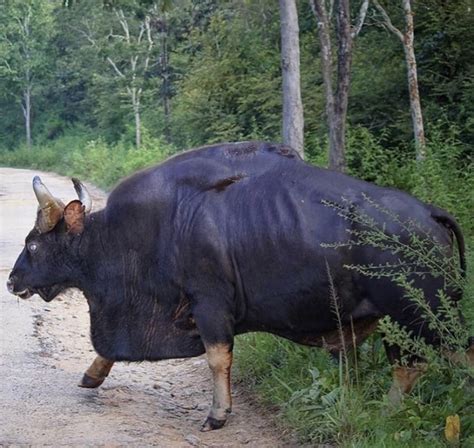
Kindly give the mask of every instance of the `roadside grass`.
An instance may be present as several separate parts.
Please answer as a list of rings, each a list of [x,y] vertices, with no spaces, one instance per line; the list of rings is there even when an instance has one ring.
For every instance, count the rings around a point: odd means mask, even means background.
[[[380,346],[380,339],[374,336],[359,349],[359,385],[354,381],[355,371],[350,368],[351,382],[347,383],[341,380],[342,363],[333,360],[321,349],[302,347],[267,334],[239,335],[235,345],[237,376],[246,386],[254,389],[264,403],[279,407],[278,418],[281,424],[297,431],[303,443],[329,443],[338,446],[358,447],[425,446],[426,436],[418,433],[420,424],[409,420],[420,419],[417,407],[418,396],[414,395],[405,401],[403,410],[397,415],[384,415],[387,404],[384,396],[390,385],[390,369]],[[428,421],[429,431],[434,432],[428,443],[432,446],[444,446],[438,434],[442,429],[443,421],[435,426]],[[414,408],[411,416],[407,415],[410,407]],[[280,361],[275,364],[276,353]]]
[[[49,143],[32,148],[21,147],[13,151],[0,151],[0,165],[8,166],[53,171],[63,175],[75,176],[89,181],[102,188],[108,190],[122,178],[136,171],[161,162],[176,151],[174,147],[165,143],[161,139],[145,138],[141,147],[136,149],[125,142],[120,142],[114,145],[106,143],[103,139],[89,140],[80,135],[65,135]]]

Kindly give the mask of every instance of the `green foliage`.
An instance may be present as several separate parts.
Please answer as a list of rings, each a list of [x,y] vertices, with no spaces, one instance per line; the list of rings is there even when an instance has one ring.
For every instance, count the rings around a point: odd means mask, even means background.
[[[231,141],[250,139],[274,139],[279,135],[281,106],[280,94],[274,94],[280,90],[279,55],[274,43],[263,37],[256,24],[241,20],[233,14],[229,17],[223,12],[212,17],[205,34],[195,30],[191,35],[191,41],[199,41],[201,48],[198,57],[191,59],[190,69],[185,78],[177,86],[181,93],[176,100],[174,119],[174,134],[180,145],[196,146],[205,142]]]
[[[103,139],[89,140],[86,135],[79,133],[73,136],[64,136],[51,143],[36,147],[31,151],[25,148],[14,151],[0,151],[0,164],[19,167],[27,167],[50,171],[54,171],[92,181],[97,185],[105,188],[109,188],[122,178],[138,170],[160,162],[174,152],[174,148],[158,139],[146,137],[140,149],[135,149],[131,143],[127,144],[125,140],[114,145],[106,143]]]
[[[406,80],[406,71],[403,53],[400,42],[389,33],[374,26],[367,26],[362,29],[361,33],[355,42],[356,48],[354,52],[351,87],[349,102],[349,121],[352,126],[360,125],[370,130],[373,135],[380,138],[385,138],[391,143],[383,145],[386,150],[390,151],[403,149],[403,145],[411,141],[413,132],[410,119],[409,98]],[[416,40],[421,39],[417,33]]]
[[[390,170],[390,161],[391,163],[390,153],[385,149],[381,143],[382,138],[376,138],[368,129],[361,126],[357,126],[348,128],[346,158],[348,169],[348,173],[362,179],[382,185],[390,179],[393,173]]]
[[[425,118],[427,122],[434,122],[444,115],[449,122],[458,124],[460,139],[464,144],[474,145],[474,129],[473,125],[474,108],[472,99],[474,92],[474,46],[466,43],[472,41],[474,30],[474,17],[471,0],[459,0],[455,2],[444,2],[440,0],[428,0],[420,3],[417,13],[418,33],[425,37],[417,45],[419,75],[420,83],[422,87],[422,97],[430,97],[425,103]]]
[[[54,2],[43,2],[36,0],[21,1],[17,0],[2,0],[0,11],[0,54],[2,58],[0,65],[0,73],[5,77],[21,88],[30,82],[30,78],[43,76],[48,62],[47,43],[54,31],[52,11],[54,6]]]
[[[269,335],[251,335],[238,336],[235,350],[238,377],[257,391],[265,403],[278,406],[279,424],[297,429],[302,442],[328,443],[344,447],[444,447],[443,432],[446,416],[460,413],[463,439],[469,447],[468,440],[472,440],[474,401],[462,369],[429,370],[411,395],[406,397],[400,409],[392,410],[386,400],[385,395],[390,385],[390,368],[384,354],[379,338],[373,337],[358,349],[357,371],[352,359],[350,369],[350,382],[344,382],[343,363],[332,359],[323,351],[294,344]]]
[[[53,17],[54,1],[46,2],[39,0],[1,0],[0,5],[0,99],[9,111],[15,110],[15,115],[22,115],[19,124],[23,125],[24,121],[27,115],[31,116],[29,110],[37,111],[37,98],[44,91],[45,85],[50,79],[50,71],[48,66],[53,53],[48,46],[49,40],[53,37],[56,30],[54,26]],[[7,114],[5,122],[18,136],[20,131],[18,126],[14,126],[9,120]]]
[[[279,15],[273,1],[243,2],[232,0],[221,2],[214,0],[163,2],[142,1],[100,2],[89,0],[78,2],[49,2],[2,0],[3,31],[12,28],[15,22],[11,18],[20,7],[32,5],[49,13],[35,13],[35,21],[47,20],[32,41],[40,49],[41,75],[38,79],[33,133],[37,143],[57,138],[72,125],[88,126],[94,138],[103,137],[109,143],[117,143],[134,122],[128,87],[142,88],[140,107],[144,124],[155,137],[166,136],[166,141],[182,148],[219,141],[258,138],[280,141],[281,91],[279,45]],[[472,108],[474,92],[472,56],[474,37],[473,15],[469,13],[469,0],[454,2],[431,0],[415,4],[415,28],[421,95],[427,125],[443,118],[448,125],[457,124],[459,141],[464,145],[462,159],[468,155],[473,143]],[[412,133],[403,53],[400,42],[381,28],[370,10],[367,23],[355,43],[353,73],[348,119],[350,124],[349,140],[372,138],[389,156],[389,161],[400,158],[403,164],[412,158]],[[326,132],[322,83],[319,64],[319,44],[316,34],[316,22],[307,2],[299,3],[301,55],[301,82],[305,116],[306,151],[309,159],[324,162],[323,145]],[[8,77],[0,78],[0,146],[18,147],[23,130],[21,109],[5,96],[15,92]],[[140,26],[149,15],[153,42],[148,69],[144,69],[148,39],[137,42]],[[0,42],[0,65],[16,56],[17,52]],[[118,14],[122,10],[132,39],[128,45]],[[395,21],[400,26],[399,8],[386,4]],[[360,168],[361,157],[352,152],[352,162]],[[130,60],[138,55],[136,70],[130,70]],[[120,77],[107,58],[112,60],[124,76]],[[354,17],[359,5],[356,1],[353,6]]]
[[[435,204],[447,210],[452,211],[462,224],[467,235],[474,235],[474,223],[472,219],[472,211],[474,207],[474,166],[472,157],[465,154],[465,148],[458,138],[456,128],[447,135],[436,130],[431,132],[431,139],[427,147],[428,155],[425,161],[418,167],[412,163],[411,172],[414,180],[412,190],[415,195],[421,199]]]
[[[349,128],[347,142],[347,154],[348,172],[356,177],[382,185],[398,188],[413,194],[420,199],[449,211],[458,219],[465,233],[469,237],[474,236],[474,223],[472,219],[472,211],[474,207],[474,178],[473,174],[474,166],[472,158],[465,153],[466,148],[459,138],[459,133],[455,125],[447,126],[442,122],[430,127],[430,138],[427,143],[426,152],[426,159],[422,162],[417,162],[414,156],[415,152],[414,148],[399,152],[387,150],[383,143],[386,136],[377,137],[366,128],[359,126]]]

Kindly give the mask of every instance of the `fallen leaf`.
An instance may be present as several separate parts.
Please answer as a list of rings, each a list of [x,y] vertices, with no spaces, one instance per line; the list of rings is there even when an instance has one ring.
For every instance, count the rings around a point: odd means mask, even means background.
[[[459,442],[460,430],[460,417],[456,414],[446,417],[445,434],[446,440],[450,443],[455,443]]]

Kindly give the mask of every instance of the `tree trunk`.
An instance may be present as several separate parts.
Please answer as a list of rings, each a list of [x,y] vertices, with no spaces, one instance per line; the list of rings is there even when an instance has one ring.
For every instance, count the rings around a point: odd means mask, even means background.
[[[426,155],[426,145],[421,105],[418,86],[417,73],[417,67],[414,49],[414,33],[413,14],[411,8],[411,0],[402,0],[405,22],[405,29],[403,33],[393,25],[390,18],[385,10],[377,0],[373,0],[374,5],[381,15],[383,19],[383,25],[401,40],[404,50],[407,72],[410,106],[416,150],[416,160],[420,161],[424,159]]]
[[[298,17],[295,0],[280,0],[281,40],[281,55],[282,77],[283,103],[283,121],[282,125],[283,143],[293,147],[304,159],[304,125],[303,108],[300,87],[300,61]]]
[[[321,67],[326,99],[326,111],[329,134],[329,168],[335,170],[344,172],[346,168],[345,155],[345,139],[346,123],[352,54],[352,41],[348,0],[337,0],[336,5],[336,32],[338,47],[336,93],[333,92],[333,72],[332,51],[330,33],[329,15],[326,9],[325,0],[310,0],[310,4],[318,23],[318,31],[321,49]]]
[[[426,155],[426,145],[422,113],[417,76],[417,67],[414,49],[414,32],[413,15],[411,8],[410,0],[403,0],[403,7],[405,15],[406,27],[406,31],[404,35],[403,43],[407,68],[407,72],[409,93],[411,114],[414,132],[414,137],[416,148],[416,157],[417,161],[423,160]]]
[[[162,73],[162,87],[164,119],[164,130],[165,140],[169,143],[171,143],[170,116],[171,113],[170,102],[169,57],[168,46],[168,25],[165,14],[162,19],[161,40],[161,56],[160,54]]]
[[[25,122],[26,142],[27,148],[31,149],[32,142],[31,135],[31,87],[32,86],[28,85],[25,90],[23,95],[22,106],[21,104]]]
[[[335,123],[334,102],[334,97],[332,83],[333,66],[332,59],[332,51],[330,35],[329,21],[327,12],[324,1],[314,0],[310,2],[314,13],[317,20],[318,32],[321,48],[320,52],[321,56],[321,69],[325,94],[326,99],[325,106],[327,121],[329,132],[329,165],[332,169],[336,161],[334,155],[334,148],[339,147]]]
[[[135,124],[135,145],[137,149],[141,147],[141,129],[140,106],[140,93],[134,86],[129,90],[131,97],[131,101],[134,114]]]
[[[167,94],[163,97],[163,101],[164,119],[165,120],[164,133],[165,139],[167,143],[171,143],[171,135],[170,122],[171,114],[170,99]]]
[[[135,124],[135,144],[137,149],[140,148],[141,144],[141,126],[140,111],[140,107],[139,103],[134,106]]]
[[[352,58],[352,42],[350,20],[350,15],[349,0],[339,0],[336,4],[336,33],[338,44],[338,60],[337,81],[336,100],[334,103],[334,112],[332,121],[330,124],[330,148],[329,167],[334,170],[344,172],[346,168],[345,155],[345,140],[348,100],[350,81],[350,74]]]

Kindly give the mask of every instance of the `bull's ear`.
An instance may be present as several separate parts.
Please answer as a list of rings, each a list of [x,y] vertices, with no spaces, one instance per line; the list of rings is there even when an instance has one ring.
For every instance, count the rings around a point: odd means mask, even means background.
[[[83,231],[84,227],[85,213],[85,208],[83,204],[78,200],[73,200],[65,207],[64,212],[64,218],[67,228],[68,233],[79,234]]]

